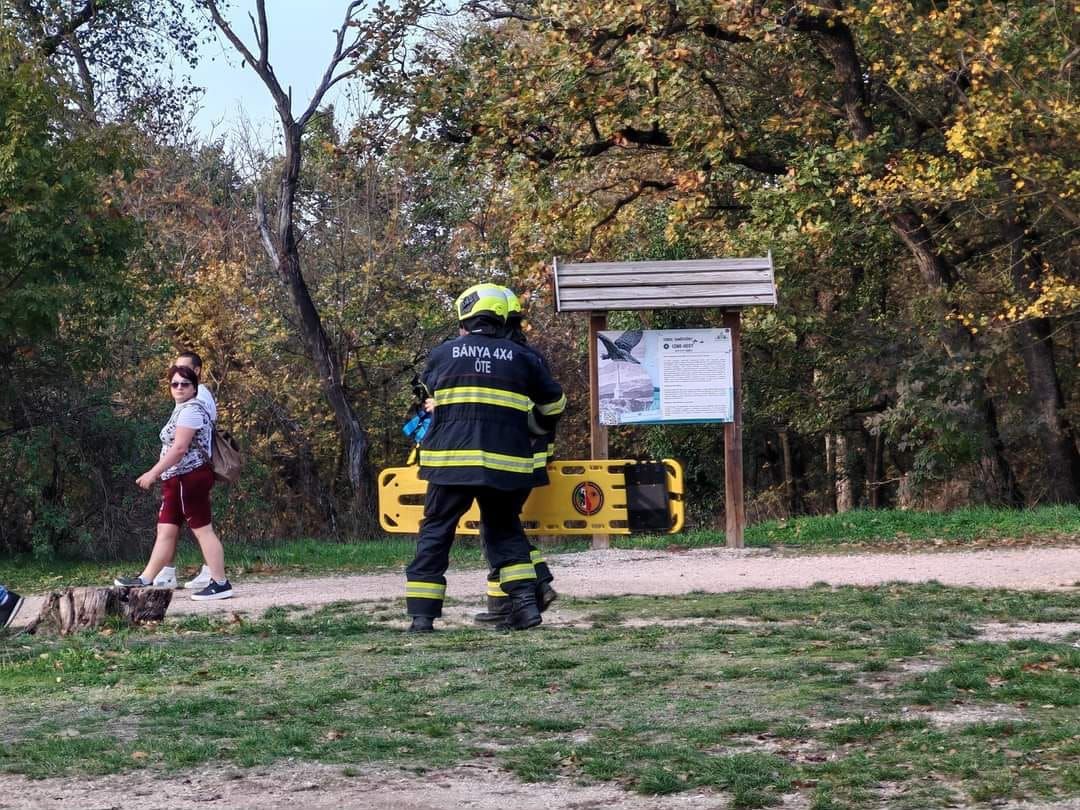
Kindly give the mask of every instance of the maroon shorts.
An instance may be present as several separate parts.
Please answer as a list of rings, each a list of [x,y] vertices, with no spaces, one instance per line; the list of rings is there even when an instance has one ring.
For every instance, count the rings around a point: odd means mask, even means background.
[[[191,472],[172,477],[163,481],[163,496],[157,523],[164,524],[181,525],[185,520],[191,529],[198,529],[211,524],[210,494],[215,480],[212,466],[207,463]]]

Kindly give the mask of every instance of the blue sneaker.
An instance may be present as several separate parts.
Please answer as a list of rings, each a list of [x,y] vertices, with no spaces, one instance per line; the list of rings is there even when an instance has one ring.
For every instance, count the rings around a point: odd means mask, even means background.
[[[221,583],[211,579],[210,583],[205,588],[192,594],[192,599],[198,601],[204,601],[224,599],[232,597],[233,591],[230,583],[227,579]]]

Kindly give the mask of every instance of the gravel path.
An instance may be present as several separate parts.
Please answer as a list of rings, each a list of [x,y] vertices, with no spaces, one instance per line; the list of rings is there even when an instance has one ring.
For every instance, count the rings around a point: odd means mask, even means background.
[[[891,581],[918,582],[937,581],[945,585],[1034,590],[1060,590],[1080,587],[1080,546],[1066,547],[1037,547],[950,552],[829,554],[792,556],[768,550],[700,549],[682,552],[630,550],[593,551],[549,556],[559,592],[567,596],[644,595],[678,595],[695,591],[717,593],[756,588],[803,588],[819,582],[835,585],[871,585]],[[211,613],[225,610],[256,615],[275,605],[300,605],[315,607],[337,601],[376,601],[402,597],[405,578],[399,573],[237,581],[235,598],[219,602],[192,602],[181,590],[169,610],[170,614]],[[484,593],[484,573],[477,569],[448,572],[448,595],[477,604]],[[15,624],[26,623],[37,614],[42,597],[29,597]]]

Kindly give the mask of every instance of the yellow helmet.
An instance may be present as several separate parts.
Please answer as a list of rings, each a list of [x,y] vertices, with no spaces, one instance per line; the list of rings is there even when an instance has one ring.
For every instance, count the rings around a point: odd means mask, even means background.
[[[487,315],[501,321],[505,321],[508,309],[506,297],[501,286],[489,283],[481,283],[473,286],[465,290],[457,299],[455,303],[455,309],[460,322],[481,315]]]
[[[517,317],[521,318],[523,314],[522,306],[518,297],[510,288],[503,287],[504,294],[506,299],[507,307],[507,318]]]

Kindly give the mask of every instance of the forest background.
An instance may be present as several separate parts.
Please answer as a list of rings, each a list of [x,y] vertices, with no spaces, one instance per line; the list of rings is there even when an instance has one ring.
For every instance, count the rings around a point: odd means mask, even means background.
[[[249,459],[241,482],[216,494],[215,522],[230,544],[305,536],[377,538],[372,483],[379,468],[404,462],[410,379],[434,344],[455,331],[450,305],[460,288],[488,278],[526,295],[532,342],[546,353],[571,402],[558,439],[561,458],[587,457],[588,416],[583,319],[554,314],[546,273],[553,255],[579,260],[682,259],[773,254],[780,305],[744,312],[746,486],[749,520],[883,507],[943,509],[969,504],[1029,505],[1080,501],[1080,459],[1076,443],[1080,300],[1078,102],[1080,5],[1054,0],[597,1],[540,0],[344,2],[337,39],[327,36],[324,80],[312,99],[297,99],[273,70],[273,49],[289,49],[288,31],[274,31],[262,0],[250,3],[250,25],[232,27],[215,0],[0,1],[0,387],[0,552],[115,557],[138,553],[151,539],[156,503],[133,484],[158,454],[158,432],[170,408],[163,372],[177,350],[200,352],[224,425],[240,437]],[[160,66],[179,57],[192,64],[203,37],[222,36],[263,79],[280,125],[276,143],[202,138],[189,127],[195,89]],[[686,466],[690,526],[722,526],[722,432],[717,428],[673,426],[612,430],[611,455],[675,457]],[[613,328],[720,325],[719,311],[612,314]],[[362,114],[345,117],[326,103],[327,90],[353,85],[365,100]]]

